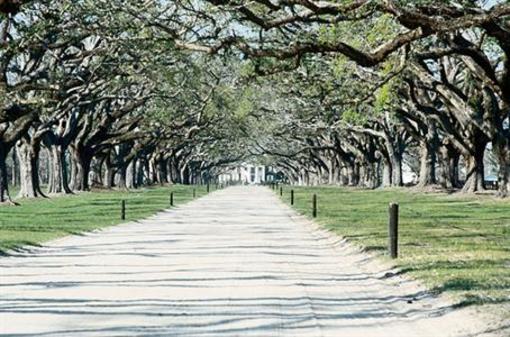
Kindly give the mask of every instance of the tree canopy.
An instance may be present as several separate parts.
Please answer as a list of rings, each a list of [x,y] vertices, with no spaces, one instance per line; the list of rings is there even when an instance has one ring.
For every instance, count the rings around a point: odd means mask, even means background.
[[[132,0],[94,1],[0,0],[1,23],[0,76],[0,202],[12,200],[8,192],[9,178],[20,183],[20,196],[33,197],[87,190],[98,183],[107,187],[133,188],[152,183],[189,183],[213,181],[228,167],[250,160],[272,165],[291,183],[341,184],[371,188],[404,185],[403,166],[415,171],[419,187],[440,186],[472,193],[486,189],[486,163],[490,158],[495,164],[499,194],[507,197],[510,186],[510,4],[506,1],[446,1],[354,0],[332,1],[297,0],[285,1],[264,0],[138,1]]]

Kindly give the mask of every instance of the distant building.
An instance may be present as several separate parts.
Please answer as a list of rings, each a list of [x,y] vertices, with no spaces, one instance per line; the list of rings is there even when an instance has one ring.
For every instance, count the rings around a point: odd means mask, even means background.
[[[404,163],[402,166],[402,171],[403,183],[406,185],[410,185],[417,184],[418,182],[418,176],[416,172],[414,172],[410,166]]]
[[[238,166],[227,169],[224,173],[220,174],[218,178],[220,183],[235,182],[245,184],[264,184],[262,183],[273,181],[274,174],[269,166],[255,165],[247,164],[243,164]]]

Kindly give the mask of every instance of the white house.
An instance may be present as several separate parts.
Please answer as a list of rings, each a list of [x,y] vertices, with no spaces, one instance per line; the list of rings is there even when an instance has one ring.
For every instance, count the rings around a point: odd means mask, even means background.
[[[223,173],[219,175],[218,179],[220,183],[233,182],[237,182],[245,184],[261,184],[267,181],[272,181],[272,175],[267,175],[268,171],[268,167],[267,166],[247,164],[242,164],[242,165],[235,167],[230,168]]]

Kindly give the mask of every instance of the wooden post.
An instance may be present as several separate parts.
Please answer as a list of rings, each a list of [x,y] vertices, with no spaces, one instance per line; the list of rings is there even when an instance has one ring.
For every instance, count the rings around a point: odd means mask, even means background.
[[[126,202],[127,201],[123,200],[121,202],[121,220],[125,220],[126,218]]]
[[[280,196],[283,196],[283,188],[281,185],[280,190]]]
[[[196,198],[196,190],[197,189],[193,188],[193,198]]]
[[[294,205],[294,190],[291,190],[291,200],[290,198],[291,202],[291,205]]]
[[[210,185],[211,184],[207,183],[207,193],[210,193]]]
[[[174,194],[172,191],[170,194],[170,206],[172,206],[173,208],[174,204]]]
[[[317,196],[315,193],[313,196],[313,213],[312,211],[313,218],[316,218],[317,216]]]
[[[389,206],[389,251],[390,257],[394,259],[398,257],[398,232],[399,210],[399,205],[395,203],[391,203]]]

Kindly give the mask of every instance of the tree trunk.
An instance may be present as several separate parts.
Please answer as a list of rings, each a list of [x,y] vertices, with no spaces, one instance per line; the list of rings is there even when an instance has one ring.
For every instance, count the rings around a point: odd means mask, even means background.
[[[180,174],[181,176],[180,181],[181,179],[182,184],[186,185],[190,184],[190,181],[189,172],[186,165],[181,170]]]
[[[143,169],[144,179],[144,183],[147,185],[152,185],[154,181],[152,173],[152,168],[151,163],[149,159],[146,159],[144,162]]]
[[[0,203],[8,202],[12,201],[9,193],[8,184],[8,175],[6,162],[7,152],[7,150],[3,143],[2,145],[0,142]]]
[[[36,143],[35,145],[29,138],[22,137],[16,146],[16,151],[18,158],[20,170],[20,190],[18,196],[20,198],[35,198],[40,196],[44,196],[40,188],[39,165],[39,161],[40,145]]]
[[[370,189],[374,189],[378,187],[379,185],[379,181],[377,172],[376,165],[375,163],[371,163],[368,171],[367,182],[367,187]]]
[[[373,189],[377,187],[377,174],[376,170],[375,163],[367,163],[361,167],[360,173],[362,178],[360,180],[360,184],[361,186],[366,188]]]
[[[440,149],[441,158],[440,162],[441,172],[441,182],[442,187],[449,190],[460,187],[459,172],[460,153],[455,147],[450,144],[444,144]]]
[[[45,183],[48,187],[51,183],[52,176],[51,171],[51,157],[50,150],[46,147],[44,147],[45,151],[44,150],[46,160],[45,161],[45,176],[43,182],[44,185]]]
[[[101,156],[95,159],[95,165],[92,166],[93,175],[94,173],[93,184],[95,184],[99,187],[100,186],[104,186],[105,185],[104,181],[104,177],[105,175],[103,171],[103,167],[106,160],[106,156]]]
[[[389,161],[385,159],[383,160],[382,161],[382,187],[388,187],[392,186],[392,178],[393,180],[392,173],[392,167]]]
[[[120,167],[118,171],[118,188],[123,189],[127,189],[127,171],[129,163],[123,163]]]
[[[126,188],[131,189],[137,188],[136,183],[136,166],[137,160],[132,160],[129,164],[127,168],[126,177]]]
[[[12,154],[12,158],[11,177],[11,186],[15,186],[19,185],[20,181],[19,172],[19,166],[18,161],[16,148],[14,147],[11,152]]]
[[[72,167],[73,169],[71,181],[72,183],[72,188],[77,191],[89,191],[90,189],[89,174],[90,176],[91,165],[93,156],[87,154],[85,150],[80,150],[77,148],[72,148],[71,150],[73,166]]]
[[[134,169],[136,175],[135,180],[135,184],[137,187],[144,186],[143,160],[142,159],[138,159],[136,162],[136,166],[135,171]]]
[[[79,175],[82,175],[82,172],[77,172],[82,170],[80,169],[82,168],[78,168],[77,164],[78,160],[74,158],[74,154],[73,156],[72,154],[69,161],[70,171],[69,185],[71,190],[76,190],[76,180]]]
[[[504,162],[500,161],[500,166],[498,172],[498,196],[505,198],[509,196],[510,184],[510,160],[506,158],[506,162]]]
[[[466,166],[466,179],[464,187],[462,188],[462,192],[468,193],[472,193],[485,190],[484,173],[484,153],[485,147],[481,150],[466,156],[464,158]]]
[[[157,164],[156,171],[157,175],[156,176],[157,182],[161,185],[165,185],[163,184],[168,183],[167,178],[167,164],[166,166],[167,161],[163,159],[159,159],[158,161],[157,159],[156,166]]]
[[[166,173],[167,171],[166,179],[169,184],[172,184],[173,180],[172,175],[172,162],[170,159],[166,161]]]
[[[92,187],[97,186],[102,184],[101,170],[100,165],[101,167],[101,160],[97,158],[93,157],[90,163],[89,172],[87,179],[89,189],[89,191]]]
[[[360,178],[360,176],[359,165],[355,163],[349,163],[347,167],[348,181],[348,185],[352,187],[358,185]]]
[[[402,155],[398,153],[394,153],[390,155],[390,156],[392,171],[392,186],[403,186],[403,176],[402,165],[403,167],[402,160]]]
[[[65,150],[60,145],[50,144],[51,168],[50,173],[52,177],[50,180],[50,184],[48,187],[48,193],[53,194],[63,193],[68,194],[72,193],[68,183],[68,171],[67,166],[65,160]]]
[[[178,168],[176,163],[175,160],[170,160],[170,167],[169,169],[170,177],[169,181],[173,183],[174,184],[180,183],[180,177]]]
[[[103,185],[104,187],[109,189],[113,188],[114,184],[115,175],[115,171],[113,167],[109,162],[108,160],[105,160],[104,164],[105,164],[104,178]]]
[[[384,131],[384,143],[385,151],[384,155],[388,157],[391,174],[391,186],[403,186],[402,159],[404,150],[400,148],[398,140],[393,138],[388,132]]]
[[[158,166],[154,158],[152,156],[148,162],[147,170],[148,169],[149,184],[151,185],[158,182]]]
[[[354,177],[355,173],[354,172],[355,168],[349,164],[348,163],[345,169],[346,171],[346,176],[347,180],[346,182],[347,186],[355,186],[356,182]]]
[[[505,137],[499,137],[493,140],[493,146],[494,152],[497,158],[499,167],[498,172],[498,196],[503,197],[508,197],[510,194],[510,140]]]
[[[436,184],[437,183],[436,172],[436,161],[437,163],[436,149],[426,140],[420,141],[420,166],[419,181],[418,186],[423,187]]]

